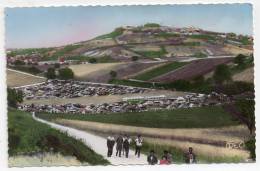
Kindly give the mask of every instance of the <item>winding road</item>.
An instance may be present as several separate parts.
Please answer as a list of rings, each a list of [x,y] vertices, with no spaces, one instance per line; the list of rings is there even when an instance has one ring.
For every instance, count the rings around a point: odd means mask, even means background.
[[[115,154],[115,148],[114,146],[113,156],[109,158],[107,156],[107,152],[106,139],[102,137],[83,131],[69,127],[61,125],[51,122],[41,119],[33,115],[33,117],[36,121],[47,124],[53,128],[58,130],[62,132],[67,132],[68,135],[76,139],[78,139],[82,140],[85,144],[96,152],[96,153],[101,155],[106,159],[113,165],[143,165],[147,164],[147,158],[145,155],[141,154],[140,158],[138,158],[134,155],[134,151],[130,149],[129,154],[129,158],[125,158],[125,156],[120,157],[116,157]]]

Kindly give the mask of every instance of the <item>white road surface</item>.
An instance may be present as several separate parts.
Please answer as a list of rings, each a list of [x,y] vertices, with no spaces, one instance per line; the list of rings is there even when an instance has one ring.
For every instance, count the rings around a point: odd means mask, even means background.
[[[129,150],[129,156],[130,157],[126,158],[122,154],[121,158],[115,156],[115,146],[113,152],[113,156],[109,158],[107,156],[107,152],[106,139],[102,137],[83,131],[69,127],[61,125],[51,122],[41,119],[33,115],[33,118],[37,121],[44,123],[51,126],[51,127],[61,131],[63,132],[67,132],[68,135],[75,138],[76,139],[81,139],[86,145],[92,149],[97,153],[101,155],[106,159],[113,165],[143,165],[147,164],[147,156],[141,154],[139,159],[135,154],[133,150]]]

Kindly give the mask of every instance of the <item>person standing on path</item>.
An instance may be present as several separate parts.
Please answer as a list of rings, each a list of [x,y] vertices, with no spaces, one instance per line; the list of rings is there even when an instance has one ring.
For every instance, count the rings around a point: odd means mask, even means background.
[[[113,149],[115,142],[115,140],[113,136],[108,136],[107,141],[107,146],[108,150],[107,157],[111,157],[113,153]]]
[[[117,152],[116,150],[116,156],[117,156],[121,157],[121,153],[123,146],[123,138],[121,134],[120,134],[116,141],[117,144],[116,147]]]
[[[123,150],[125,151],[125,155],[127,159],[129,154],[129,149],[131,141],[131,138],[129,136],[125,136],[127,137],[124,139],[123,146]]]
[[[140,157],[141,147],[142,147],[143,139],[142,140],[141,135],[138,135],[135,141],[135,155],[138,155],[138,159]]]

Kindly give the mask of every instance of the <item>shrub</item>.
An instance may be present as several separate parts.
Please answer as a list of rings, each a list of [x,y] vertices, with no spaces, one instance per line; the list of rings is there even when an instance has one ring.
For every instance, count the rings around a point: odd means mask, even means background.
[[[23,100],[23,95],[22,91],[17,90],[9,88],[7,90],[8,96],[7,98],[8,102],[8,106],[14,107],[15,108],[17,107],[17,103],[21,103]]]
[[[110,71],[110,75],[112,79],[116,78],[117,74],[117,72],[112,70]]]
[[[91,58],[87,60],[89,61],[87,62],[92,63],[97,63],[97,59],[95,58]]]
[[[223,84],[224,82],[232,80],[231,74],[230,70],[228,66],[224,64],[220,64],[222,65],[218,65],[214,72],[213,78],[217,84]]]
[[[69,68],[63,68],[59,70],[59,78],[62,79],[66,80],[71,79],[75,78],[74,77],[74,74],[72,70]]]
[[[47,72],[46,73],[46,77],[49,79],[55,79],[56,78],[55,69],[53,68],[48,68]]]
[[[234,59],[234,63],[238,64],[239,65],[243,65],[245,62],[246,56],[242,54],[237,55]]]
[[[20,60],[15,60],[14,63],[14,65],[25,65],[25,62]]]
[[[132,61],[136,61],[140,58],[137,56],[132,56],[131,60],[132,58]]]
[[[250,152],[250,156],[255,162],[256,157],[255,146],[256,141],[254,136],[253,139],[252,137],[249,141],[245,142],[245,146]]]

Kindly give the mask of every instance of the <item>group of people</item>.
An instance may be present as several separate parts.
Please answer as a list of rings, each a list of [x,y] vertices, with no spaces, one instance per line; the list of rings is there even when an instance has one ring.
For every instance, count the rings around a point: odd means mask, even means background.
[[[125,135],[120,134],[116,139],[112,136],[108,136],[107,139],[107,149],[108,147],[107,157],[111,157],[113,153],[113,149],[115,144],[116,144],[116,156],[121,157],[121,155],[125,155],[126,158],[128,158],[129,154],[129,150],[132,140],[129,136],[125,134]],[[135,154],[138,158],[140,157],[141,149],[141,148],[143,144],[143,140],[141,136],[142,135],[138,135],[134,142],[135,142]]]
[[[157,164],[159,163],[160,165],[171,164],[173,162],[173,158],[171,153],[169,151],[165,150],[164,149],[164,153],[160,161],[159,162],[155,154],[154,150],[151,150],[149,156],[148,154],[147,160],[148,164],[153,165]],[[184,152],[184,157],[185,163],[190,164],[196,163],[196,156],[193,152],[192,146],[191,148],[190,146],[188,150],[185,154]]]
[[[111,157],[113,155],[113,151],[115,144],[116,146],[116,156],[120,157],[124,154],[127,159],[129,156],[129,152],[130,144],[132,143],[132,139],[127,135],[126,134],[124,135],[120,134],[116,139],[112,136],[108,136],[107,139],[107,149],[108,147],[107,157]],[[148,164],[152,165],[159,164],[163,165],[167,164],[171,164],[173,161],[173,157],[170,151],[164,150],[163,155],[159,161],[154,151],[155,150],[151,150],[149,155],[147,156],[147,160]],[[187,152],[184,153],[184,159],[185,163],[189,164],[196,163],[196,156],[193,152],[193,148],[189,147]],[[140,157],[141,149],[143,145],[143,138],[139,134],[134,141],[135,149],[135,156]]]

